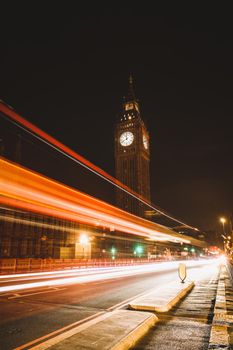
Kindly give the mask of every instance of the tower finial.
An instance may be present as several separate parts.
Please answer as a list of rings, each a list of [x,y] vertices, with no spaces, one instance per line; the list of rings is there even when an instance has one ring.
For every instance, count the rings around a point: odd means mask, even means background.
[[[133,83],[133,78],[131,73],[129,76],[129,84],[132,85]]]
[[[129,76],[129,82],[128,95],[128,99],[131,100],[136,100],[136,99],[133,86],[133,78],[131,73]]]

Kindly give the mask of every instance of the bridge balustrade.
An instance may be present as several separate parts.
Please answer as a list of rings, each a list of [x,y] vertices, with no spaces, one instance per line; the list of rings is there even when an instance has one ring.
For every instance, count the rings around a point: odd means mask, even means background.
[[[25,259],[0,259],[0,274],[15,273],[25,272],[42,271],[49,271],[67,269],[72,268],[76,268],[101,267],[126,266],[132,265],[153,263],[154,262],[167,261],[167,259],[147,259],[143,258],[131,259],[57,259],[27,258]]]

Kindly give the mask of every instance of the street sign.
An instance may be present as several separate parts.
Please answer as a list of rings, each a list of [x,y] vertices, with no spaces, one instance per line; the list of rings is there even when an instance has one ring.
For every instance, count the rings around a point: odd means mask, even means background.
[[[178,273],[181,280],[181,283],[184,283],[184,281],[187,275],[186,272],[186,265],[182,263],[179,264]]]

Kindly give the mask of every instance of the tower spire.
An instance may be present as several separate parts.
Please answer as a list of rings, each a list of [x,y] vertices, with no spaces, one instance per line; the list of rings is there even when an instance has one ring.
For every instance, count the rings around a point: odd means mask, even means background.
[[[127,96],[129,101],[134,101],[136,100],[133,84],[133,78],[131,73],[129,76],[129,85],[128,92],[128,96]]]
[[[150,201],[150,180],[149,165],[150,159],[149,138],[149,134],[141,115],[138,101],[135,96],[132,76],[131,73],[128,77],[128,91],[123,103],[122,104],[122,111],[116,125],[115,134],[115,160],[116,178],[148,201]],[[116,190],[116,202],[119,207],[129,212],[144,218],[146,217],[146,206],[131,196],[120,190]]]

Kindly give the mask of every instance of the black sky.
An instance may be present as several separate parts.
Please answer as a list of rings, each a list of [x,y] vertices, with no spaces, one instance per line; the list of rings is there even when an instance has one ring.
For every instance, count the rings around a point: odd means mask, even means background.
[[[129,74],[133,73],[136,93],[139,100],[143,116],[147,122],[151,139],[151,176],[152,198],[154,203],[191,224],[206,229],[216,228],[219,215],[231,215],[233,206],[233,171],[232,152],[233,148],[232,119],[233,106],[232,101],[233,63],[232,22],[229,8],[212,11],[189,11],[184,14],[177,10],[171,15],[138,16],[129,12],[123,15],[93,15],[89,15],[71,9],[57,8],[48,10],[36,8],[27,12],[21,9],[7,12],[1,22],[1,98],[22,115],[106,171],[114,175],[114,158],[113,135],[116,116],[121,107],[122,97],[126,94]]]

